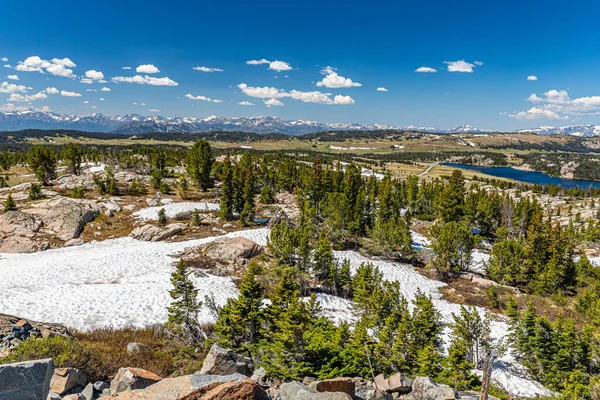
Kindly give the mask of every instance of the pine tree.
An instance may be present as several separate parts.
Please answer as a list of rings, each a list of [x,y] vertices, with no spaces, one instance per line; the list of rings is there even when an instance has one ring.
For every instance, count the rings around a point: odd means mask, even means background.
[[[432,227],[430,231],[433,237],[432,248],[434,255],[432,259],[432,263],[439,271],[447,273],[452,272],[458,272],[466,270],[470,263],[471,259],[471,253],[474,246],[474,240],[469,230],[461,224],[456,222],[450,222],[443,224],[437,224]]]
[[[435,380],[443,370],[443,359],[438,350],[432,343],[428,343],[427,345],[418,351],[416,365],[417,363],[418,368],[415,375],[422,376],[426,376],[430,377]]]
[[[351,267],[349,259],[344,259],[342,263],[340,268],[339,279],[339,283],[338,285],[342,296],[347,298],[351,298],[353,296],[352,287]]]
[[[67,165],[71,173],[75,175],[79,175],[81,171],[82,154],[77,144],[70,142],[65,148],[62,154],[63,159]]]
[[[197,299],[198,292],[195,288],[189,276],[189,272],[185,263],[182,259],[177,265],[171,276],[171,283],[173,287],[169,292],[172,301],[168,309],[169,314],[168,319],[169,323],[179,328],[184,335],[188,337],[194,342],[196,342],[203,338],[204,334],[197,319],[197,315],[202,305]]]
[[[265,318],[265,313],[261,306],[262,301],[264,297],[264,289],[257,279],[257,277],[263,270],[256,261],[252,261],[248,266],[242,278],[239,289],[241,293],[237,299],[229,299],[227,303],[219,312],[218,318],[215,327],[215,333],[220,337],[220,342],[228,347],[238,350],[251,350],[263,337],[263,326]]]
[[[167,223],[167,218],[166,213],[164,208],[161,208],[158,212],[158,223],[163,226],[165,226]]]
[[[12,211],[16,211],[17,209],[16,204],[13,199],[11,194],[9,193],[7,197],[5,202],[4,209],[5,212]]]
[[[223,163],[223,167],[221,179],[222,183],[221,188],[222,192],[219,212],[218,215],[220,219],[229,220],[233,218],[234,197],[233,176],[233,169],[230,158],[229,154],[228,152]]]
[[[331,286],[335,283],[330,274],[334,260],[332,247],[327,237],[323,234],[321,234],[316,244],[313,255],[313,260],[312,265],[315,276],[318,280],[325,283],[326,285]]]
[[[29,189],[28,195],[28,199],[31,200],[38,200],[43,198],[44,197],[41,191],[41,189],[40,185],[33,183],[32,183]]]
[[[35,173],[37,178],[42,185],[47,185],[51,180],[56,178],[56,168],[57,158],[55,153],[51,148],[36,145],[31,147],[27,154],[27,162],[29,166]]]
[[[274,192],[272,188],[269,184],[265,184],[262,188],[260,192],[260,199],[259,199],[262,204],[273,204],[275,201],[275,196]]]
[[[441,381],[449,385],[453,388],[459,390],[464,390],[475,389],[480,383],[478,377],[471,372],[474,367],[475,366],[467,361],[468,344],[464,340],[457,338],[453,338],[452,342],[449,348],[447,357],[445,360],[445,367],[440,376]]]
[[[197,186],[204,191],[211,187],[212,183],[211,178],[211,172],[214,161],[214,156],[211,148],[209,144],[206,140],[203,139],[196,142],[190,150],[186,158],[185,163],[186,169],[188,173]]]
[[[253,220],[255,212],[254,189],[255,179],[253,170],[252,159],[250,159],[245,168],[243,182],[243,205],[242,209],[240,213],[240,221],[242,225],[246,226]]]
[[[197,227],[201,225],[200,211],[196,209],[192,213],[191,225]]]
[[[438,213],[444,222],[459,221],[464,214],[464,203],[465,195],[464,178],[462,172],[459,170],[454,170],[445,189],[440,194],[438,200]]]

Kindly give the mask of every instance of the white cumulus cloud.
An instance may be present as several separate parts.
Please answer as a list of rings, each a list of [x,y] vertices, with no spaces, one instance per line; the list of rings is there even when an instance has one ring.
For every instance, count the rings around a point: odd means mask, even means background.
[[[354,104],[354,100],[349,96],[335,96],[332,100],[331,93],[325,93],[317,91],[305,92],[296,90],[286,91],[285,90],[272,87],[251,87],[244,83],[238,85],[238,88],[242,90],[243,93],[251,97],[266,99],[289,98],[309,103],[324,104],[337,104],[341,105]]]
[[[110,92],[111,90],[110,88],[106,87],[102,87],[101,91],[106,92]]]
[[[39,92],[36,94],[31,95],[16,93],[12,93],[9,97],[8,101],[19,102],[28,102],[36,100],[42,100],[47,98],[47,95],[43,92]]]
[[[254,103],[252,103],[248,101],[242,101],[238,103],[238,105],[245,106],[254,106]]]
[[[174,81],[167,77],[160,78],[148,76],[148,75],[143,76],[139,75],[137,75],[130,77],[117,76],[110,79],[114,82],[119,83],[129,83],[146,84],[154,86],[178,86],[178,83]]]
[[[66,91],[64,90],[60,92],[61,96],[68,97],[80,97],[83,95],[81,94],[76,92]]]
[[[600,96],[590,96],[575,98],[571,98],[569,94],[566,90],[549,90],[541,95],[531,94],[526,100],[537,104],[529,110],[509,114],[510,117],[518,119],[552,119],[565,120],[570,118],[570,116],[583,116],[600,115]]]
[[[193,67],[193,70],[204,72],[210,72],[208,73],[215,72],[222,72],[225,70],[218,68],[214,68],[202,66],[195,66],[197,67]]]
[[[376,90],[380,92],[388,92],[388,89],[384,87],[378,87]]]
[[[97,81],[104,80],[104,75],[102,72],[94,70],[89,70],[85,72],[85,77]]]
[[[198,100],[216,103],[222,103],[222,100],[216,99],[212,99],[208,97],[202,95],[194,96],[191,94],[186,94],[185,97],[191,100]]]
[[[527,80],[530,81],[537,81],[538,79],[538,77],[534,75],[531,75],[527,77]]]
[[[133,68],[129,66],[125,66],[121,68],[123,69],[121,70],[130,70]]]
[[[515,113],[509,115],[510,117],[521,120],[549,119],[560,120],[566,120],[570,118],[567,116],[560,116],[557,112],[541,107],[533,107],[528,110]]]
[[[76,67],[76,64],[68,58],[59,59],[54,57],[51,61],[45,60],[38,56],[31,56],[20,62],[15,66],[15,70],[23,72],[33,72],[48,73],[57,76],[72,78],[76,77],[71,68]]]
[[[25,92],[29,89],[32,89],[24,85],[19,85],[6,82],[4,82],[0,84],[0,93],[8,93]]]
[[[418,68],[413,72],[422,73],[435,73],[438,71],[435,69],[430,67],[422,66]]]
[[[53,87],[49,87],[45,89],[45,92],[48,94],[59,94],[59,90],[57,88]]]
[[[151,64],[145,64],[137,67],[136,70],[137,73],[150,74],[159,73],[160,71],[157,67]]]
[[[448,65],[447,70],[450,72],[455,72],[472,73],[474,68],[475,68],[476,64],[470,63],[463,60],[458,60],[460,61],[444,61],[444,63]]]
[[[279,100],[275,98],[270,98],[272,99],[264,100],[263,99],[264,104],[268,107],[277,106],[284,106],[284,103],[283,103]]]
[[[277,60],[273,61],[270,61],[263,58],[264,59],[256,60],[252,60],[246,61],[246,64],[251,65],[256,65],[269,64],[269,69],[277,72],[288,71],[293,69],[291,65],[289,63],[282,61]]]
[[[18,75],[9,75],[8,74],[7,79],[14,80],[18,81],[19,79]]]
[[[316,83],[316,86],[320,87],[335,88],[344,88],[359,87],[363,85],[357,82],[353,82],[350,78],[346,78],[340,75],[336,72],[334,68],[330,67],[324,67],[321,72],[322,74],[326,75],[322,80]]]
[[[6,57],[3,57],[1,58],[0,59],[2,62],[7,62],[10,60]]]

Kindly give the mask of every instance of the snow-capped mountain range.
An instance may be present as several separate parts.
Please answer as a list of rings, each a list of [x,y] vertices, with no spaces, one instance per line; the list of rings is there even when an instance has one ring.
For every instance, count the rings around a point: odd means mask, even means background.
[[[600,136],[600,125],[574,125],[572,126],[556,127],[546,126],[538,127],[540,128],[518,130],[521,132],[528,132],[535,133],[539,135],[549,136],[554,135],[561,134],[580,137],[593,137]]]
[[[352,130],[402,130],[444,134],[467,133],[488,133],[493,131],[478,129],[469,125],[464,125],[451,129],[442,129],[412,125],[399,127],[383,124],[372,124],[366,125],[350,123],[336,123],[330,124],[307,120],[286,121],[276,117],[265,116],[247,117],[225,117],[211,116],[203,118],[189,117],[164,117],[156,115],[146,116],[135,114],[111,117],[98,113],[82,116],[39,111],[0,112],[0,131],[11,131],[27,129],[64,129],[94,132],[108,132],[118,134],[137,134],[151,132],[182,132],[189,133],[223,131],[238,131],[256,133],[280,133],[290,135],[301,135],[314,132]],[[520,130],[516,132],[530,132],[542,135],[564,134],[581,137],[600,136],[600,126],[592,125],[577,125],[564,127],[544,127]]]

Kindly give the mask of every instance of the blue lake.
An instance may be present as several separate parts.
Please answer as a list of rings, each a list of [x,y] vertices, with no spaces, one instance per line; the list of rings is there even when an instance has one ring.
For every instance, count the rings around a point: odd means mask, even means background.
[[[483,174],[534,184],[549,185],[559,185],[565,189],[576,187],[588,188],[590,186],[596,188],[600,188],[600,181],[596,181],[580,179],[569,179],[557,177],[553,177],[541,172],[533,171],[528,171],[517,169],[510,167],[491,167],[472,165],[457,163],[442,163],[442,165],[479,172]]]

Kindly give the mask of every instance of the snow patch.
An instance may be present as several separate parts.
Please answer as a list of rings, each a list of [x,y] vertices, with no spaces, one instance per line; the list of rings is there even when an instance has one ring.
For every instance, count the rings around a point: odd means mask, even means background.
[[[178,218],[190,215],[194,210],[205,211],[215,211],[219,210],[219,204],[204,202],[181,202],[179,203],[169,203],[159,206],[143,208],[133,213],[132,215],[137,218],[143,220],[158,220],[158,212],[164,208],[167,218]]]

